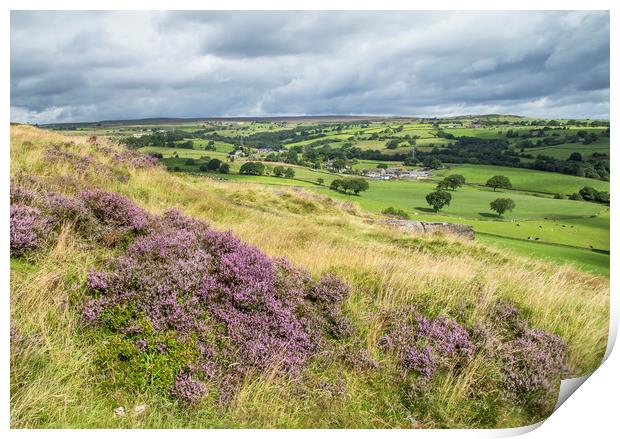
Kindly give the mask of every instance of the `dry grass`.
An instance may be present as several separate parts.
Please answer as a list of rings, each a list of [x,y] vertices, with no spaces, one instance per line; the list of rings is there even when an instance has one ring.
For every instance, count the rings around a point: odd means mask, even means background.
[[[11,175],[31,174],[67,193],[92,185],[127,195],[154,214],[175,206],[191,215],[209,221],[216,229],[229,230],[273,256],[284,256],[315,275],[332,270],[352,284],[354,290],[348,304],[351,314],[366,322],[365,333],[368,347],[374,347],[381,329],[377,320],[366,317],[370,311],[412,303],[434,314],[467,306],[473,320],[498,299],[509,299],[528,310],[530,320],[536,327],[561,335],[569,345],[571,366],[575,375],[591,372],[599,364],[606,347],[608,324],[609,280],[569,268],[527,259],[455,238],[404,237],[400,232],[375,225],[368,215],[350,206],[296,189],[271,188],[255,184],[225,183],[197,177],[169,174],[164,169],[129,170],[130,179],[124,183],[93,173],[77,174],[69,165],[46,162],[44,152],[51,143],[74,142],[74,152],[94,154],[101,162],[114,166],[84,138],[70,137],[25,126],[11,128]],[[100,394],[93,383],[92,348],[81,341],[79,318],[71,303],[82,294],[87,269],[110,255],[103,249],[88,249],[75,240],[68,225],[61,234],[54,249],[31,263],[12,262],[11,291],[11,318],[17,329],[33,338],[25,347],[28,366],[11,364],[11,426],[16,427],[62,426],[212,426],[213,409],[206,407],[187,418],[167,402],[155,402],[147,415],[115,420],[110,412],[122,400],[131,405],[148,396]],[[321,403],[294,395],[295,384],[266,376],[247,383],[228,413],[217,415],[229,426],[362,426],[406,426],[410,421],[403,417],[397,396],[389,393],[368,394],[368,384],[360,384],[365,377],[347,376],[347,400]],[[436,394],[445,417],[453,419],[457,426],[469,422],[463,408],[470,390],[486,366],[474,360],[460,377],[448,377]],[[501,421],[507,425],[523,421],[505,418]],[[432,419],[422,425],[433,426]]]

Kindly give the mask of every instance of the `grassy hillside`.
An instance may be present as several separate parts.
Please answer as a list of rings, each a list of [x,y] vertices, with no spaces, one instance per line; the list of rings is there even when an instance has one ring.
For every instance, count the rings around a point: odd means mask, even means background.
[[[378,213],[390,206],[401,209],[420,220],[459,222],[472,225],[477,233],[482,233],[489,239],[510,247],[516,252],[566,263],[573,263],[581,269],[609,276],[609,255],[600,253],[593,255],[592,250],[609,251],[609,211],[607,205],[564,199],[554,199],[545,191],[549,188],[560,188],[567,193],[575,192],[585,185],[592,185],[601,190],[609,190],[609,182],[547,172],[495,166],[471,165],[455,165],[448,169],[435,171],[431,181],[372,181],[369,189],[360,197],[342,194],[327,189],[333,179],[342,177],[338,174],[284,163],[268,163],[268,167],[277,165],[290,166],[295,170],[295,177],[291,179],[267,175],[259,176],[238,175],[238,171],[243,162],[239,160],[230,163],[231,174],[200,173],[200,165],[206,163],[205,156],[225,160],[225,154],[219,152],[157,147],[145,147],[140,151],[161,153],[169,169],[203,174],[221,180],[283,186],[305,187],[332,198],[354,203],[367,211]],[[453,201],[439,213],[432,212],[427,206],[425,195],[434,190],[436,182],[445,176],[454,173],[462,173],[469,184],[453,193]],[[505,214],[503,219],[499,219],[489,208],[489,203],[499,197],[511,197],[516,203],[516,210]],[[482,185],[493,175],[507,175],[511,180],[516,189],[494,191]],[[379,161],[362,161],[353,167],[358,169],[376,167]],[[186,164],[187,157],[196,160],[191,164]],[[558,251],[557,245],[565,247],[564,251]],[[317,183],[320,179],[324,181],[322,185]],[[178,158],[171,157],[176,153]]]
[[[325,197],[321,191],[241,182],[228,182],[167,171],[159,167],[137,167],[121,159],[121,148],[104,140],[92,145],[85,137],[68,137],[29,127],[16,125],[11,132],[11,177],[32,190],[52,191],[73,199],[85,190],[99,190],[123,195],[155,219],[172,207],[209,224],[215,231],[229,231],[271,257],[285,257],[295,266],[307,271],[314,281],[327,272],[338,277],[350,287],[350,293],[337,312],[350,325],[346,335],[325,335],[325,349],[309,356],[298,374],[282,373],[278,365],[244,374],[225,404],[216,399],[223,383],[208,380],[206,397],[189,405],[154,385],[145,384],[144,371],[158,383],[157,371],[170,372],[173,351],[188,356],[191,343],[156,355],[147,359],[132,345],[114,357],[106,356],[115,342],[126,342],[128,334],[117,330],[124,318],[119,309],[110,309],[109,326],[91,326],[84,321],[84,310],[94,293],[88,270],[108,270],[112,259],[126,256],[133,234],[120,234],[99,241],[80,229],[80,222],[58,221],[46,247],[11,257],[11,427],[24,427],[352,427],[361,428],[504,427],[526,425],[546,417],[554,404],[559,376],[576,376],[591,372],[599,365],[607,342],[609,279],[551,263],[524,258],[505,250],[443,236],[409,236],[377,224],[377,217],[346,201]],[[432,349],[450,346],[454,349],[430,362],[436,373],[419,369],[420,358],[407,356],[400,340],[409,329],[403,322],[414,313],[433,327],[449,327],[451,336]],[[552,391],[535,386],[514,388],[507,384],[511,373],[532,373],[553,383]],[[550,356],[554,368],[538,370],[531,360],[540,353]],[[125,408],[125,416],[113,415],[118,406]],[[524,206],[523,217],[535,215]]]

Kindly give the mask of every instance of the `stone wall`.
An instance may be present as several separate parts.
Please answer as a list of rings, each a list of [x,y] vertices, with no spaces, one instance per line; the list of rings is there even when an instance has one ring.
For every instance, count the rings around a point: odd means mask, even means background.
[[[472,226],[463,224],[442,222],[433,222],[415,221],[407,220],[389,219],[384,222],[391,227],[394,227],[410,233],[427,234],[431,234],[436,232],[457,235],[470,240],[474,240],[474,232]]]

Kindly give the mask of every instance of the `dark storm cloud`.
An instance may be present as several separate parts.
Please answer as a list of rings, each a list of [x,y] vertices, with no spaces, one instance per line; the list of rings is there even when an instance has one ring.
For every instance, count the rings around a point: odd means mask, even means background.
[[[446,115],[495,112],[552,117],[609,117],[609,13],[601,12],[185,12],[12,12],[11,17],[11,118],[17,121],[49,122],[166,116],[187,117],[241,115],[363,114]]]

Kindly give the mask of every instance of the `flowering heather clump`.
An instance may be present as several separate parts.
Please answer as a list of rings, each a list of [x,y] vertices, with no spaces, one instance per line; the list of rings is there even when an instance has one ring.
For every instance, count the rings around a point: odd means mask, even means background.
[[[87,155],[83,156],[72,152],[61,149],[60,145],[56,145],[46,150],[46,159],[53,162],[62,163],[62,162],[70,164],[75,170],[83,172],[90,171],[107,176],[112,176],[112,171],[99,162],[91,155]]]
[[[41,247],[50,233],[58,231],[59,226],[64,223],[71,223],[84,238],[101,240],[105,243],[116,244],[146,230],[150,220],[147,214],[126,197],[115,193],[110,193],[99,190],[84,191],[76,197],[69,197],[50,191],[30,189],[12,181],[11,186],[11,253],[15,255]]]
[[[184,372],[180,372],[176,378],[176,380],[171,390],[171,394],[175,397],[181,400],[189,403],[198,401],[207,393],[207,389],[204,383],[197,379],[193,378],[191,374]]]
[[[32,205],[36,201],[37,197],[37,192],[20,185],[13,181],[11,181],[10,188],[10,200],[11,204],[17,204]]]
[[[49,218],[43,215],[39,209],[19,204],[12,204],[10,207],[10,246],[12,255],[20,255],[27,251],[38,248],[44,241],[51,228]]]
[[[204,223],[184,216],[176,211],[169,211],[162,218],[154,219],[141,236],[128,246],[125,254],[112,262],[109,271],[89,273],[88,282],[96,297],[87,303],[84,313],[88,321],[112,326],[119,333],[135,339],[131,346],[138,353],[150,348],[148,340],[156,334],[174,334],[175,342],[185,346],[194,346],[198,356],[188,354],[188,361],[175,372],[178,376],[172,390],[172,395],[189,400],[202,393],[200,384],[215,378],[226,388],[233,386],[248,372],[276,368],[285,373],[298,373],[307,359],[324,341],[322,335],[330,333],[330,320],[317,318],[326,305],[315,299],[317,290],[328,302],[330,318],[338,315],[336,310],[348,289],[334,277],[324,278],[314,286],[308,273],[292,268],[287,261],[271,259],[252,246],[244,244],[231,234],[214,231]],[[159,340],[156,348],[162,356],[168,355],[171,344]],[[184,375],[181,370],[191,371],[191,375]]]
[[[434,355],[432,350],[429,346],[419,349],[415,347],[408,346],[402,349],[402,364],[405,369],[417,372],[424,378],[429,379],[433,376],[438,366],[438,360]]]
[[[547,395],[556,389],[563,372],[565,372],[564,359],[566,345],[560,338],[542,331],[532,330],[526,330],[522,335],[506,345],[503,371],[505,375],[508,392],[519,401],[535,408],[544,408],[548,403]]]
[[[89,211],[104,225],[118,232],[119,231],[123,233],[130,232],[140,232],[145,230],[149,222],[149,217],[143,210],[138,207],[128,198],[119,194],[96,190],[84,191],[77,196],[84,204]]]
[[[118,164],[125,164],[135,168],[146,168],[156,166],[159,162],[155,157],[135,151],[129,150],[124,150],[120,152],[113,151],[111,155],[114,162]]]
[[[48,192],[42,199],[42,206],[56,224],[65,221],[69,221],[73,222],[85,231],[92,230],[96,221],[95,217],[87,208],[82,200],[78,198],[68,197],[52,192]]]
[[[379,339],[379,346],[385,351],[391,351],[396,353],[404,370],[414,372],[424,381],[432,378],[436,371],[442,368],[451,369],[463,361],[467,361],[473,356],[474,350],[468,330],[452,319],[441,317],[429,319],[412,310],[398,310],[390,317],[391,323],[390,329],[384,336]]]

